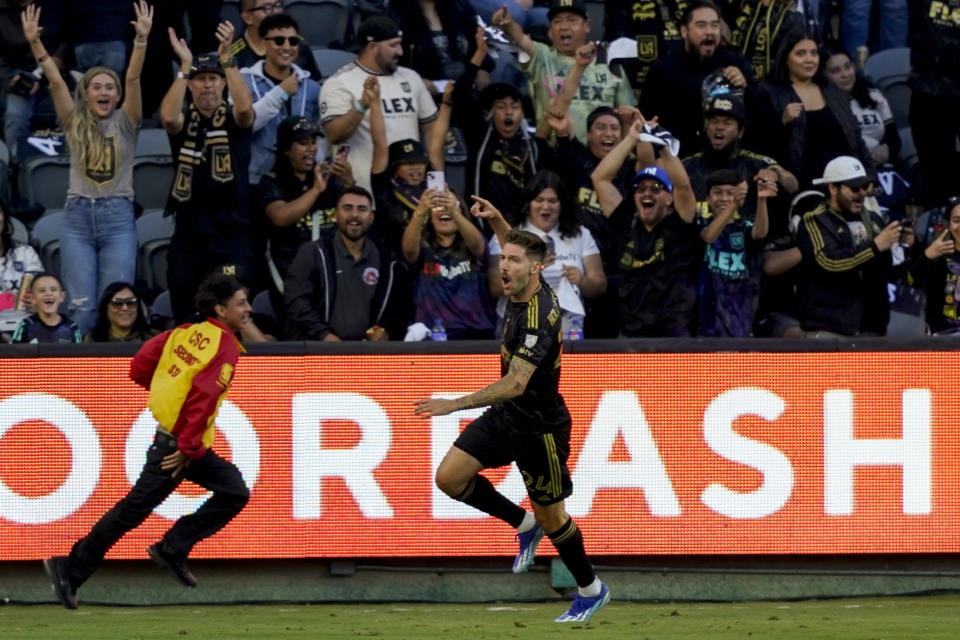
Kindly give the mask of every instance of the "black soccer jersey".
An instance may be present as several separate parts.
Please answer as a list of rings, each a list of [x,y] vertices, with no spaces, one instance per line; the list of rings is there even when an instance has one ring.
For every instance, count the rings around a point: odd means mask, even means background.
[[[512,358],[520,358],[537,367],[521,395],[498,406],[509,427],[519,431],[538,433],[552,432],[569,426],[571,419],[563,398],[559,393],[560,363],[562,349],[561,328],[561,312],[555,292],[546,283],[541,281],[540,288],[528,302],[508,302],[505,313],[501,350],[501,375],[506,375]]]

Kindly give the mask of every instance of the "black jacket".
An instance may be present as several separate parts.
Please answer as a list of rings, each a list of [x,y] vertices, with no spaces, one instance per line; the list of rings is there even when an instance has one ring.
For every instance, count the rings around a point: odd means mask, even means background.
[[[330,322],[336,297],[336,269],[333,242],[335,235],[340,232],[335,228],[321,236],[319,240],[305,243],[301,246],[289,268],[284,283],[284,299],[287,315],[287,337],[296,340],[321,340],[331,331]],[[381,246],[377,246],[381,260],[381,272],[374,301],[369,312],[369,326],[379,325],[384,328],[393,340],[402,340],[405,334],[409,294],[406,286],[407,276],[400,262]],[[374,241],[368,236],[366,242]]]
[[[797,244],[801,250],[802,258],[797,284],[797,309],[802,328],[806,331],[824,330],[847,335],[866,333],[885,334],[889,318],[887,283],[894,280],[906,270],[906,263],[898,267],[892,267],[891,251],[880,252],[872,238],[887,225],[877,214],[870,214],[869,240],[858,243],[852,236],[845,217],[824,204],[805,214],[797,234]]]
[[[659,115],[659,123],[673,134],[681,142],[680,153],[684,157],[702,149],[701,135],[704,121],[702,106],[701,86],[705,78],[718,69],[734,66],[741,70],[748,82],[745,98],[749,122],[754,123],[753,106],[758,88],[754,82],[750,64],[744,56],[732,50],[723,48],[718,49],[713,57],[704,60],[690,53],[682,47],[678,47],[656,61],[650,68],[640,98],[639,109],[648,120]]]
[[[909,45],[911,49],[911,60],[912,74],[910,83],[914,90],[933,96],[946,97],[960,97],[960,24],[955,23],[951,16],[960,11],[960,0],[939,0],[936,4],[943,5],[941,11],[934,17],[930,17],[932,0],[909,0]]]
[[[866,167],[873,167],[872,161],[860,134],[860,127],[849,106],[849,100],[839,89],[829,84],[820,84],[820,88],[823,94],[826,104],[842,128],[849,147]],[[804,151],[806,143],[807,116],[804,111],[800,117],[780,129],[784,147],[783,166],[799,178],[802,172]],[[770,83],[765,83],[763,87],[769,98],[774,113],[781,114],[789,103],[803,102],[792,86]]]
[[[925,315],[928,328],[933,333],[948,330],[956,330],[960,325],[957,300],[957,286],[960,281],[960,275],[955,271],[960,262],[960,252],[955,251],[951,254],[931,261],[922,251],[910,270],[914,287],[922,288],[926,295],[926,311]]]
[[[464,72],[466,65],[476,50],[475,33],[477,25],[477,14],[466,0],[449,0],[435,4],[448,44],[447,49],[450,59],[444,64],[433,41],[433,37],[418,0],[407,0],[403,2],[391,2],[388,14],[396,20],[403,32],[403,54],[399,64],[413,69],[426,79],[456,79]],[[487,57],[482,68],[493,70],[493,62]]]
[[[461,129],[465,137],[468,151],[467,168],[467,194],[477,195],[490,200],[504,214],[519,203],[515,202],[522,190],[523,184],[514,184],[507,188],[505,180],[499,180],[500,192],[491,189],[491,184],[495,179],[491,171],[494,151],[500,140],[491,120],[486,118],[480,106],[474,84],[479,67],[468,63],[464,75],[456,82],[452,98],[454,103],[453,124]],[[555,169],[555,156],[546,142],[526,130],[527,122],[521,122],[518,135],[522,140],[522,144],[529,152],[524,167],[524,183],[540,169]]]

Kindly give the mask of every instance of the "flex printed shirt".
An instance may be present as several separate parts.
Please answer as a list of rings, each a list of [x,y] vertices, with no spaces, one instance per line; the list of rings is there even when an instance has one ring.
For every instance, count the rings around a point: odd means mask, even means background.
[[[570,426],[571,421],[569,413],[562,397],[559,393],[560,363],[562,349],[561,326],[561,311],[554,291],[545,283],[541,281],[540,287],[528,302],[508,302],[505,314],[501,347],[501,375],[506,376],[512,358],[519,358],[536,367],[522,395],[496,406],[506,420],[507,426],[517,431],[532,433],[552,432]]]
[[[354,109],[354,102],[359,100],[363,91],[363,84],[368,76],[376,75],[379,83],[381,104],[388,145],[393,142],[408,138],[420,141],[420,126],[434,120],[437,115],[437,106],[420,76],[413,70],[400,66],[391,74],[378,74],[366,69],[354,61],[341,68],[323,84],[320,95],[320,117],[324,125]],[[370,113],[366,112],[353,134],[343,143],[351,146],[348,157],[357,185],[371,191],[371,172],[373,145],[370,123]]]
[[[582,141],[586,141],[586,121],[589,114],[599,106],[636,105],[636,100],[629,83],[618,76],[606,64],[593,61],[585,68],[569,109],[570,134]],[[567,75],[574,63],[574,58],[560,54],[557,50],[542,43],[535,43],[533,55],[524,72],[529,81],[537,122],[542,122],[547,105],[559,92]]]
[[[200,323],[183,325],[153,338],[143,345],[131,362],[130,379],[150,392],[149,407],[160,426],[177,437],[179,450],[190,459],[200,458],[214,441],[214,421],[220,406],[230,387],[239,355],[244,349],[225,325],[212,318]]]

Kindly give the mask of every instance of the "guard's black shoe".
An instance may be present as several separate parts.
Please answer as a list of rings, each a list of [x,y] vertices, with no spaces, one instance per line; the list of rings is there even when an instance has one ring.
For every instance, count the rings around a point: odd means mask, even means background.
[[[76,591],[68,579],[65,566],[68,561],[67,557],[53,557],[43,560],[43,566],[51,582],[51,585],[59,600],[66,609],[77,609],[78,605],[76,595]]]
[[[147,551],[154,562],[165,569],[183,585],[189,587],[196,587],[198,582],[187,566],[186,561],[186,557],[180,557],[172,554],[167,551],[165,545],[161,542],[150,546]]]

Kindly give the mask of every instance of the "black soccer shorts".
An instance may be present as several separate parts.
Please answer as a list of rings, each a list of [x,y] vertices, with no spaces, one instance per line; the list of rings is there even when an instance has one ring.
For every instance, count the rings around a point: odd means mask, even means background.
[[[531,501],[544,506],[565,500],[572,492],[572,483],[566,463],[569,455],[570,426],[552,433],[524,433],[507,427],[495,409],[489,409],[467,426],[454,443],[456,447],[476,458],[487,468],[503,467],[515,461],[521,472]]]

